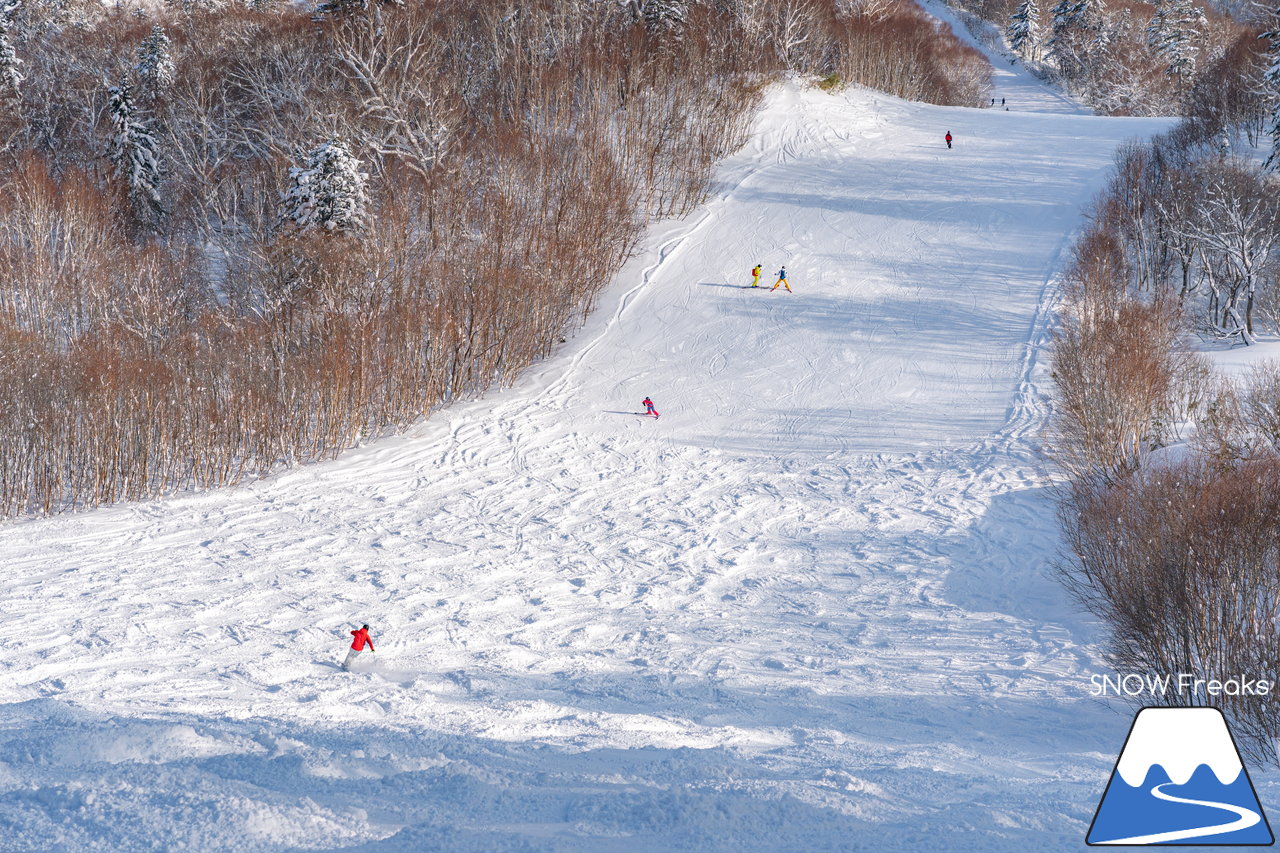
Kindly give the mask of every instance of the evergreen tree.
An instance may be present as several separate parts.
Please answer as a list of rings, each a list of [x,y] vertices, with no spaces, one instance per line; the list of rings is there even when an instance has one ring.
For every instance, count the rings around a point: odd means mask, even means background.
[[[1156,13],[1147,27],[1148,44],[1154,53],[1169,62],[1165,73],[1178,78],[1180,86],[1184,86],[1194,76],[1196,59],[1203,36],[1202,29],[1207,23],[1203,9],[1192,5],[1190,0],[1156,0]]]
[[[1047,43],[1048,54],[1066,79],[1074,79],[1085,75],[1093,57],[1099,48],[1100,39],[1105,40],[1104,7],[1103,0],[1060,0],[1051,11],[1051,33]]]
[[[1267,129],[1272,141],[1272,149],[1264,163],[1264,170],[1273,171],[1280,165],[1280,26],[1276,26],[1259,36],[1268,40],[1268,68],[1264,74],[1262,86],[1264,96],[1270,104],[1270,112]],[[1274,21],[1280,24],[1280,6],[1274,15]]]
[[[304,166],[289,168],[290,186],[282,196],[283,218],[291,221],[303,232],[319,229],[330,232],[353,233],[363,229],[368,223],[366,184],[369,176],[360,170],[360,163],[339,140],[331,140],[323,143],[310,152]]]
[[[376,4],[395,6],[403,6],[403,0],[321,0],[316,7],[316,11],[319,15],[326,16],[341,17],[367,11],[372,7],[376,9]]]
[[[125,80],[118,86],[109,88],[109,112],[114,131],[111,159],[118,175],[126,181],[129,197],[139,215],[144,219],[152,219],[162,212],[158,189],[162,175],[155,138],[142,120],[135,106],[130,85]]]
[[[684,28],[688,13],[689,0],[647,0],[643,7],[642,18],[646,27],[650,32],[662,34],[673,34],[678,33]]]
[[[154,98],[166,92],[173,82],[175,66],[171,56],[171,43],[162,26],[154,25],[149,35],[145,37],[138,49],[138,62],[135,66],[143,92],[150,97]]]
[[[1090,55],[1095,56],[1104,54],[1112,44],[1115,34],[1114,30],[1118,28],[1122,29],[1128,26],[1128,22],[1130,18],[1130,11],[1126,7],[1121,13],[1119,23],[1114,25],[1110,24],[1104,16],[1099,15],[1089,47]]]
[[[1084,9],[1084,0],[1060,0],[1050,11],[1051,20],[1050,36],[1047,42],[1048,54],[1066,77],[1073,77],[1076,57],[1071,33],[1077,28]]]
[[[1010,24],[1006,32],[1010,45],[1016,52],[1033,61],[1037,59],[1041,40],[1040,33],[1038,0],[1022,0],[1012,16]]]
[[[168,6],[188,14],[199,12],[210,12],[222,10],[228,4],[229,0],[164,0]]]
[[[17,58],[13,45],[13,35],[15,12],[19,4],[19,0],[0,0],[0,102],[20,100],[19,86],[23,77],[18,68],[22,61]]]
[[[1076,24],[1083,12],[1085,4],[1084,0],[1061,0],[1050,10],[1051,22],[1051,29],[1050,44],[1056,39],[1058,35]]]

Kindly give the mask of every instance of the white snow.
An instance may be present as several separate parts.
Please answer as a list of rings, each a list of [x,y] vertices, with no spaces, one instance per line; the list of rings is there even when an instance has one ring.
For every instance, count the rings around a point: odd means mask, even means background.
[[[994,107],[998,111],[1027,111],[1079,115],[1093,114],[1091,110],[1054,87],[1047,86],[1027,69],[1021,58],[1010,48],[1003,30],[979,18],[957,10],[941,0],[922,0],[923,7],[933,16],[949,25],[956,35],[983,54],[991,65]],[[970,25],[961,20],[962,16]]]
[[[1200,765],[1208,765],[1222,785],[1234,783],[1243,768],[1221,712],[1213,708],[1145,708],[1138,714],[1117,766],[1117,771],[1129,787],[1137,787],[1145,782],[1149,770],[1154,766],[1161,766],[1175,785],[1185,785]]]
[[[650,251],[625,268],[584,331],[509,390],[445,411],[404,435],[241,488],[5,526],[0,541],[8,582],[0,591],[0,848],[56,850],[585,850],[1047,850],[1079,847],[1127,729],[1129,711],[1089,697],[1089,676],[1100,667],[1097,627],[1068,602],[1049,569],[1057,544],[1049,482],[1035,443],[1046,416],[1044,350],[1060,256],[1120,142],[1165,128],[1168,122],[916,105],[861,90],[837,96],[785,86],[772,94],[747,148],[720,170],[714,198],[698,216],[653,228]],[[337,671],[351,629],[368,620],[377,648],[348,675]],[[787,267],[794,293],[744,290],[753,263]],[[649,394],[663,417],[637,416]]]
[[[1215,370],[1227,376],[1244,379],[1249,375],[1252,369],[1264,366],[1265,362],[1280,362],[1280,340],[1276,340],[1274,335],[1261,333],[1257,336],[1257,342],[1251,345],[1243,345],[1234,340],[1230,341],[1201,338],[1193,341],[1196,350],[1205,354]]]

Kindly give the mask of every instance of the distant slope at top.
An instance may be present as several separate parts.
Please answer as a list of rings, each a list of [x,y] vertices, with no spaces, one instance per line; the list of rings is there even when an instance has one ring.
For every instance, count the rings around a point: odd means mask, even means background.
[[[1028,111],[1063,114],[1092,115],[1093,111],[1056,87],[1042,81],[1032,74],[1014,54],[993,50],[983,39],[977,38],[949,5],[941,0],[921,0],[923,6],[931,15],[948,24],[959,39],[982,53],[986,57],[992,68],[993,95],[998,109],[1008,107],[1009,111]],[[989,27],[994,38],[1004,45],[1003,36],[990,23],[978,21],[978,26]]]

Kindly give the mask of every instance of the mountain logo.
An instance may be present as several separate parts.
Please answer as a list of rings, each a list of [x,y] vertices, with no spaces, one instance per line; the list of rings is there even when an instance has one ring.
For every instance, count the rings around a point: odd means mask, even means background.
[[[1148,707],[1138,711],[1085,839],[1089,846],[1128,845],[1271,846],[1275,840],[1226,721],[1219,709],[1203,707]]]

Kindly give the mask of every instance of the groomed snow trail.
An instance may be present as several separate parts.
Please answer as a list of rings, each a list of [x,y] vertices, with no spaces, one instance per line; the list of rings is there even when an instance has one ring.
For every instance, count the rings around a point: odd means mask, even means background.
[[[1046,850],[1079,848],[1129,721],[1126,713],[1088,698],[1096,629],[1069,605],[1047,570],[1056,545],[1053,509],[1034,444],[1045,416],[1043,350],[1059,258],[1120,142],[1162,129],[1164,122],[922,106],[863,91],[836,96],[786,86],[772,94],[746,150],[722,167],[714,200],[691,219],[654,228],[650,252],[627,267],[585,329],[514,388],[443,412],[410,433],[239,489],[5,526],[0,725],[0,848],[18,850],[542,850],[587,851]],[[370,621],[378,650],[348,676],[337,671],[349,628]],[[785,262],[795,293],[744,290],[753,263],[764,263],[766,288]],[[635,414],[648,394],[663,414],[658,422]]]
[[[1093,111],[1053,86],[1048,86],[1028,70],[1016,53],[1011,50],[1002,30],[987,22],[979,20],[974,21],[977,32],[971,32],[961,20],[956,10],[942,0],[922,0],[922,6],[933,16],[950,27],[957,36],[982,54],[990,64],[992,71],[991,109],[998,111],[1051,113],[1081,115],[1092,115]]]

